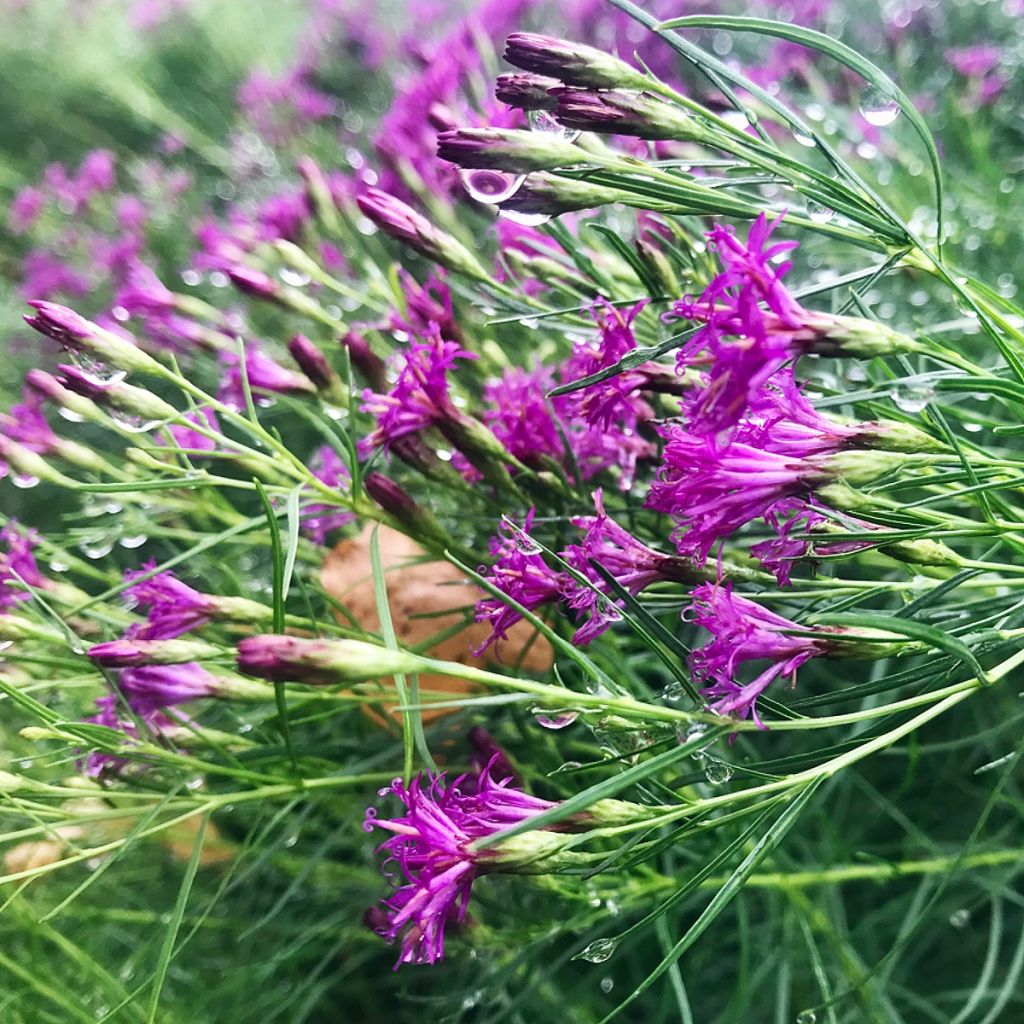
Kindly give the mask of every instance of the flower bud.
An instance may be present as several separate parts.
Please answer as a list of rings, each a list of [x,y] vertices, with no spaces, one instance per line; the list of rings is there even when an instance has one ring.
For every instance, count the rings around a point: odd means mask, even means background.
[[[223,653],[221,648],[201,641],[177,639],[165,640],[147,640],[126,637],[94,645],[86,653],[101,666],[112,668],[185,663],[218,657]]]
[[[531,72],[556,78],[568,84],[605,88],[647,88],[650,83],[646,76],[625,62],[601,50],[566,40],[533,33],[511,33],[506,42],[505,60],[514,66]]]
[[[108,384],[99,384],[76,367],[62,364],[59,368],[62,374],[62,381],[67,389],[101,406],[110,408],[131,416],[135,416],[148,421],[176,420],[180,415],[179,411],[148,390],[122,382],[112,382]]]
[[[0,464],[5,463],[19,476],[41,480],[65,486],[73,486],[73,482],[51,466],[47,459],[27,447],[0,434]]]
[[[25,321],[39,332],[59,342],[70,350],[83,352],[127,372],[139,371],[162,375],[166,373],[165,368],[154,359],[133,343],[87,320],[67,307],[47,301],[32,301],[28,303],[37,311],[35,316],[25,316]]]
[[[617,91],[599,91],[561,85],[552,91],[557,100],[556,118],[566,127],[592,132],[619,134],[655,140],[704,141],[708,133],[693,116],[672,105],[640,93]]]
[[[813,333],[813,338],[807,346],[807,351],[828,356],[842,356],[869,359],[901,352],[918,351],[920,347],[912,338],[873,320],[810,311],[804,326]]]
[[[572,143],[553,134],[514,129],[486,128],[466,128],[441,133],[438,137],[438,157],[466,168],[495,169],[519,173],[558,168],[568,165],[578,165],[587,161],[587,154]]]
[[[549,91],[559,85],[558,80],[529,73],[507,73],[498,76],[496,80],[495,95],[498,100],[510,106],[526,110],[554,110],[557,105],[557,98]]]
[[[340,338],[340,345],[348,350],[351,363],[363,376],[372,390],[381,393],[388,391],[388,385],[386,371],[386,365],[382,359],[374,353],[365,337],[355,331],[350,331]]]
[[[678,204],[663,202],[649,196],[640,196],[627,191],[542,172],[535,172],[528,175],[514,195],[498,204],[500,210],[526,214],[555,216],[562,213],[593,208],[618,203],[640,207],[646,210],[669,212],[678,210]]]
[[[358,197],[357,202],[361,212],[382,231],[413,249],[453,271],[478,280],[488,281],[491,277],[471,252],[454,237],[438,228],[407,204],[387,193],[371,188]]]
[[[295,361],[321,394],[343,409],[348,403],[348,396],[344,389],[340,378],[331,366],[322,352],[304,335],[296,334],[288,344],[289,351]]]
[[[316,685],[361,682],[394,675],[419,671],[422,667],[421,659],[404,652],[391,650],[361,641],[305,639],[281,635],[269,634],[245,638],[238,645],[237,659],[240,672],[274,681],[293,681]]]
[[[370,472],[364,478],[363,485],[368,495],[386,512],[405,527],[411,535],[422,541],[446,547],[450,539],[433,514],[419,504],[402,488],[390,478],[379,472]]]
[[[30,369],[26,375],[26,383],[33,391],[79,419],[97,423],[106,423],[106,417],[95,402],[70,390],[55,377],[47,372],[37,369]]]
[[[254,298],[266,301],[281,302],[281,288],[271,277],[263,272],[244,265],[238,265],[227,269],[227,273],[233,285],[244,294]]]
[[[914,540],[905,540],[881,546],[879,550],[896,560],[919,566],[936,567],[959,568],[963,566],[963,559],[942,542],[923,538]]]
[[[310,156],[303,156],[296,161],[296,168],[305,185],[307,200],[311,208],[330,233],[337,236],[343,232],[330,184],[317,163]]]

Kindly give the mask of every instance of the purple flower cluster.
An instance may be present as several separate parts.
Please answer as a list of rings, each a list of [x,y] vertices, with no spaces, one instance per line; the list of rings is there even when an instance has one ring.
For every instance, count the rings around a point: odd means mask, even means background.
[[[554,804],[516,789],[508,776],[496,780],[493,773],[502,755],[496,753],[475,779],[465,774],[448,784],[443,775],[420,774],[407,785],[397,778],[385,792],[396,796],[403,806],[404,814],[393,818],[379,818],[375,808],[368,808],[363,828],[369,832],[378,827],[392,834],[378,849],[386,852],[385,873],[394,864],[397,886],[377,911],[368,913],[368,921],[388,942],[401,941],[397,967],[404,963],[435,963],[444,957],[445,928],[464,922],[473,884],[480,875],[500,867],[500,855],[495,852],[472,850],[472,844],[550,809]]]
[[[475,359],[475,355],[465,350],[455,341],[445,340],[437,323],[431,322],[423,339],[414,339],[399,354],[397,360],[397,378],[390,392],[384,396],[368,390],[363,393],[363,411],[376,417],[377,428],[360,442],[360,453],[365,457],[378,448],[387,448],[403,438],[439,426],[456,415],[449,393],[448,376],[459,359]]]
[[[14,521],[8,521],[0,530],[0,614],[9,611],[20,601],[26,600],[30,595],[25,586],[38,588],[45,586],[45,580],[38,568],[33,552],[38,542],[35,532],[22,530]]]

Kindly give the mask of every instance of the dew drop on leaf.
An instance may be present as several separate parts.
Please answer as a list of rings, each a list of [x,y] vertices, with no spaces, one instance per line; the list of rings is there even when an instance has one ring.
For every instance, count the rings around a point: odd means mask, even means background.
[[[573,957],[574,960],[582,960],[592,963],[604,963],[614,954],[617,944],[617,940],[613,938],[601,938],[594,941]]]

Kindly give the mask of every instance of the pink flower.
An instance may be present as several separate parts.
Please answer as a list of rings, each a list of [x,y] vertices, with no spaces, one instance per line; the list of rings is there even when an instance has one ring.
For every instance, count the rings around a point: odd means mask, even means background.
[[[473,883],[481,874],[501,868],[501,849],[474,851],[473,843],[533,817],[557,805],[515,789],[509,777],[496,781],[491,774],[501,755],[495,754],[476,780],[464,775],[447,785],[443,775],[420,774],[406,786],[396,778],[389,791],[403,803],[404,814],[390,819],[378,818],[375,808],[368,808],[363,828],[368,832],[378,827],[393,834],[378,848],[389,855],[384,868],[393,863],[398,871],[397,886],[391,896],[382,901],[382,912],[369,916],[377,931],[389,941],[401,940],[397,967],[404,963],[435,963],[444,957],[445,928],[464,921]]]
[[[799,667],[812,658],[829,652],[833,645],[827,637],[790,636],[786,632],[801,629],[799,625],[763,608],[754,602],[732,593],[731,587],[708,583],[698,587],[693,594],[694,621],[712,633],[711,642],[691,654],[690,665],[696,682],[712,681],[702,692],[717,699],[711,706],[716,713],[744,718],[751,714],[759,726],[763,727],[756,709],[757,698],[776,679],[783,676],[794,677]],[[772,663],[748,684],[736,682],[737,670],[747,661],[765,661]]]

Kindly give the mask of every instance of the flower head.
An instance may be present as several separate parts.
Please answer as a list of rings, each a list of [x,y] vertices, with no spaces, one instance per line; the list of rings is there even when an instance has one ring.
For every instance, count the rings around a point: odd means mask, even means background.
[[[111,694],[95,700],[99,713],[83,718],[84,722],[98,725],[121,732],[125,736],[124,747],[136,746],[140,741],[139,731],[134,720],[122,717],[118,712],[119,698]],[[127,758],[102,750],[94,750],[79,764],[89,777],[94,778],[125,770],[131,763]],[[137,716],[151,732],[158,734],[163,726],[174,724],[153,707],[139,712]]]
[[[11,609],[16,603],[30,597],[25,585],[37,588],[43,586],[45,581],[39,570],[32,552],[37,544],[37,537],[34,531],[22,531],[14,521],[8,521],[0,530],[0,613]]]
[[[189,451],[216,451],[217,441],[196,430],[182,424],[172,424],[167,427],[174,441],[181,449]],[[185,415],[181,418],[197,426],[217,432],[221,430],[213,409],[205,406]],[[154,438],[156,444],[161,445],[166,443],[159,433]]]
[[[393,863],[397,867],[399,884],[391,896],[382,901],[383,917],[376,915],[379,933],[390,941],[400,940],[400,952],[396,967],[404,963],[435,963],[443,958],[446,926],[464,921],[473,883],[480,874],[500,867],[501,851],[473,850],[471,844],[551,808],[556,805],[513,788],[510,778],[494,779],[492,773],[500,755],[495,754],[475,781],[463,776],[448,784],[443,775],[420,774],[407,785],[397,778],[387,790],[401,801],[405,813],[392,819],[378,818],[375,808],[368,808],[363,828],[368,832],[377,827],[393,834],[379,847],[389,855],[384,868]]]
[[[499,379],[489,381],[484,388],[484,398],[490,407],[483,413],[483,419],[512,455],[528,465],[535,465],[539,459],[546,456],[560,461],[565,455],[564,445],[545,395],[554,385],[553,373],[546,367],[538,366],[530,370],[517,367],[507,367]]]
[[[138,607],[147,611],[147,622],[133,634],[139,639],[152,640],[173,639],[204,625],[212,618],[216,610],[216,599],[195,590],[180,580],[170,570],[151,575],[157,564],[153,560],[138,571],[130,570],[125,573],[126,582],[137,581],[124,592]]]
[[[530,611],[560,599],[565,583],[565,575],[553,570],[543,561],[539,548],[534,545],[529,536],[534,516],[532,508],[526,517],[522,529],[507,520],[502,523],[499,536],[491,540],[491,553],[495,561],[489,568],[481,567],[480,572],[492,584],[504,594]],[[520,613],[497,597],[489,596],[477,602],[475,617],[478,622],[488,621],[492,626],[492,634],[484,644],[473,653],[479,655],[497,640],[507,640],[507,630],[522,618]]]
[[[720,714],[746,718],[749,714],[761,726],[756,707],[756,700],[775,679],[784,676],[794,677],[798,668],[812,658],[829,652],[832,646],[828,636],[812,637],[787,635],[787,631],[801,630],[797,624],[763,608],[751,600],[735,595],[728,586],[707,583],[697,588],[693,594],[694,621],[712,633],[712,641],[691,654],[690,665],[695,681],[712,683],[701,692],[716,699],[710,707]],[[772,662],[751,682],[743,685],[735,680],[737,669],[746,662],[765,660]]]
[[[697,435],[674,423],[660,429],[667,442],[664,451],[664,462],[657,480],[651,485],[646,506],[669,515],[678,523],[673,537],[680,553],[703,562],[716,542],[730,535],[747,523],[761,516],[781,499],[806,493],[831,478],[826,465],[812,459],[772,452],[736,439],[719,448],[712,439]]]
[[[329,533],[350,523],[356,518],[354,514],[327,504],[313,504],[306,507],[302,523],[302,531],[317,543],[323,545]],[[349,469],[333,447],[325,444],[314,452],[309,464],[311,472],[323,483],[341,492],[348,492],[351,480]]]
[[[126,668],[120,672],[119,688],[128,700],[133,710],[139,713],[146,713],[157,709],[216,695],[219,691],[217,678],[195,661],[171,665],[150,665]]]
[[[377,416],[377,428],[361,442],[361,452],[366,454],[378,447],[386,447],[405,436],[423,431],[456,414],[448,393],[448,374],[458,359],[476,358],[455,342],[445,340],[436,324],[432,324],[425,339],[413,341],[401,354],[397,381],[386,396],[368,390],[364,392],[363,411]]]
[[[597,515],[573,517],[572,523],[583,532],[580,543],[571,545],[561,552],[561,557],[591,584],[587,585],[571,578],[567,578],[563,596],[568,606],[575,611],[588,614],[587,621],[574,633],[573,642],[583,644],[590,642],[621,617],[619,610],[624,602],[607,596],[608,584],[593,566],[595,562],[614,577],[621,586],[634,596],[652,583],[662,579],[679,579],[683,560],[665,555],[646,546],[608,516],[604,508],[602,491],[598,490],[593,495]]]

